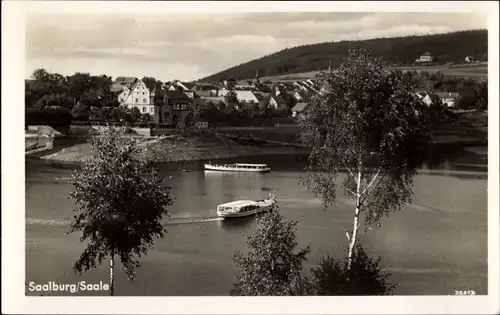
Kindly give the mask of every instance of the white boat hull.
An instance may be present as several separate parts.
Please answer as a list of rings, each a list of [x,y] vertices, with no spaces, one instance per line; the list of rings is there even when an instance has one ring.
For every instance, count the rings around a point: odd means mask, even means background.
[[[263,201],[263,202],[267,203],[255,209],[244,211],[217,211],[218,216],[222,218],[238,218],[250,216],[265,212],[271,211],[274,207],[277,201],[268,199]]]
[[[259,173],[268,172],[272,169],[268,168],[258,169],[253,169],[245,168],[247,169],[234,167],[217,166],[206,164],[204,165],[205,169],[205,170],[214,171],[233,172],[254,172]]]

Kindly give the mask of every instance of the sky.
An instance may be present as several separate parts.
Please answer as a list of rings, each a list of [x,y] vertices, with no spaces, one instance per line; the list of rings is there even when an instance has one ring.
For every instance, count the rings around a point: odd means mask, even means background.
[[[487,15],[480,13],[443,13],[333,12],[315,12],[199,13],[188,13],[134,14],[123,12],[108,14],[29,14],[26,19],[26,54],[25,77],[29,78],[35,69],[42,68],[65,75],[70,75],[76,72],[87,72],[94,75],[129,76],[139,77],[150,76],[163,81],[177,79],[189,81],[198,79],[265,55],[298,45],[324,42],[447,32],[471,29],[487,29]]]

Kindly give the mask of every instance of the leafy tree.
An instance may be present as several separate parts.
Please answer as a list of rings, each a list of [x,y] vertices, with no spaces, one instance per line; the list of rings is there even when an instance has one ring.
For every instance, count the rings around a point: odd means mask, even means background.
[[[148,114],[143,114],[139,117],[138,122],[142,124],[146,124],[151,121],[151,116]]]
[[[90,89],[91,83],[91,79],[90,74],[86,73],[75,73],[74,75],[67,77],[67,78],[69,93],[72,97],[74,97],[78,100],[80,100],[84,94],[84,93]]]
[[[155,78],[151,77],[143,77],[142,80],[145,84],[147,88],[151,91],[154,89],[158,81]]]
[[[128,113],[127,113],[130,118],[130,122],[133,123],[134,123],[138,122],[142,115],[140,111],[137,107],[133,107],[132,109],[128,110]]]
[[[383,271],[383,266],[380,265],[380,257],[375,260],[369,257],[359,242],[356,246],[356,252],[352,261],[352,264],[349,271],[347,258],[341,261],[329,256],[322,258],[319,264],[312,270],[313,276],[312,281],[315,295],[327,296],[364,295],[391,295],[395,286],[387,281],[390,274]]]
[[[488,84],[487,80],[481,80],[477,83],[476,87],[477,103],[478,108],[481,109],[487,109],[488,107]]]
[[[366,226],[373,223],[379,224],[382,217],[402,208],[404,204],[412,201],[412,183],[417,168],[421,162],[422,150],[429,138],[426,126],[426,107],[420,100],[416,94],[417,87],[394,74],[384,71],[381,58],[372,57],[367,50],[350,50],[344,62],[336,72],[327,73],[323,82],[325,90],[323,94],[313,97],[307,115],[302,115],[298,120],[301,131],[301,139],[313,148],[308,159],[309,163],[301,177],[301,183],[321,197],[325,209],[335,202],[338,183],[338,173],[345,170],[346,174],[341,184],[347,197],[355,200],[352,233],[346,233],[349,242],[348,259],[348,269],[351,264],[360,225],[360,214],[364,213]]]
[[[48,80],[49,76],[49,74],[45,69],[41,68],[42,69],[35,69],[33,72],[32,77],[34,80],[41,81]]]
[[[219,119],[220,117],[220,113],[219,111],[213,102],[210,101],[200,106],[197,114],[200,121],[206,121],[210,124],[216,123]]]
[[[309,247],[297,250],[298,244],[296,238],[296,222],[286,222],[279,213],[277,208],[270,212],[263,215],[258,221],[257,231],[249,236],[246,243],[250,250],[247,254],[236,252],[234,259],[235,264],[242,269],[230,294],[234,296],[266,296],[305,295],[310,292],[310,283],[302,274],[302,265],[309,251]]]
[[[147,248],[152,245],[155,237],[163,237],[166,231],[161,221],[164,216],[168,215],[167,208],[173,203],[169,193],[169,187],[162,185],[163,180],[153,162],[147,161],[140,154],[145,153],[129,140],[128,141],[115,130],[111,130],[106,136],[92,138],[90,143],[95,155],[86,161],[82,170],[75,172],[72,182],[74,190],[69,194],[76,204],[75,214],[71,222],[69,233],[80,231],[82,234],[81,241],[87,241],[88,245],[74,265],[74,271],[80,273],[96,267],[97,263],[101,264],[105,258],[109,256],[110,268],[109,282],[111,290],[109,294],[114,295],[115,257],[119,256],[125,272],[130,280],[134,279],[135,270],[139,265],[137,258],[147,253]]]
[[[36,102],[34,107],[37,108],[43,108],[51,106],[64,107],[71,109],[73,106],[73,101],[68,95],[64,94],[58,94],[52,93],[54,94],[47,94],[42,97]]]

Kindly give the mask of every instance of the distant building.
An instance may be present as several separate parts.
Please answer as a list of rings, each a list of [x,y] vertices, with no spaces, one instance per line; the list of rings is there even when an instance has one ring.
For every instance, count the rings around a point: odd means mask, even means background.
[[[299,115],[301,115],[308,106],[309,104],[305,102],[299,102],[293,107],[291,111],[292,111],[292,117],[296,117]]]
[[[285,109],[289,108],[288,105],[288,103],[281,93],[280,95],[272,96],[269,100],[268,108],[281,109]]]
[[[111,91],[117,94],[117,97],[120,104],[128,109],[137,108],[141,114],[148,114],[152,116],[153,121],[158,121],[158,106],[155,101],[155,89],[151,90],[147,87],[143,81],[135,78],[118,77],[114,84],[110,88]]]
[[[456,104],[456,102],[459,96],[459,93],[451,92],[436,92],[435,94],[439,97],[442,103],[449,108],[454,108]]]
[[[468,56],[465,58],[465,62],[467,63],[471,63],[474,62],[474,58],[472,56]]]
[[[170,90],[166,90],[163,96],[163,101],[161,109],[160,123],[169,124],[173,126],[173,127],[194,125],[194,112],[193,103],[191,99],[183,92],[179,90],[172,91]]]
[[[115,84],[118,85],[125,86],[129,88],[131,88],[139,79],[135,77],[117,77],[115,80]]]
[[[420,101],[421,99],[423,103],[428,106],[432,105],[432,100],[429,94],[422,92],[418,93],[416,93],[417,97],[419,97]]]
[[[176,80],[174,80],[170,85],[168,88],[168,90],[172,91],[179,90],[186,92],[194,91],[194,88],[196,84],[191,82],[183,82]]]
[[[296,91],[291,95],[297,100],[295,101],[299,102],[305,99],[306,97],[306,93],[300,91]]]
[[[434,61],[434,58],[430,52],[423,53],[420,57],[415,60],[417,63],[432,62]]]
[[[219,96],[219,92],[222,88],[223,87],[216,84],[210,83],[196,82],[198,83],[195,83],[194,91],[201,97],[214,97]]]

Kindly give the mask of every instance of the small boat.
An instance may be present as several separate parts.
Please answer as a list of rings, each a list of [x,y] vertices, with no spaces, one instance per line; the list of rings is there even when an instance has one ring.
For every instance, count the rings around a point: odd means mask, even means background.
[[[265,212],[272,210],[276,204],[276,199],[270,195],[270,197],[266,199],[253,201],[254,200],[239,200],[226,203],[222,204],[217,207],[217,213],[219,217],[226,218],[236,218],[250,216],[258,213]]]
[[[214,164],[204,164],[204,166],[205,170],[214,171],[219,171],[242,172],[269,172],[271,169],[266,165],[268,164],[258,164],[238,163],[235,163],[231,164],[224,164],[220,165]]]

